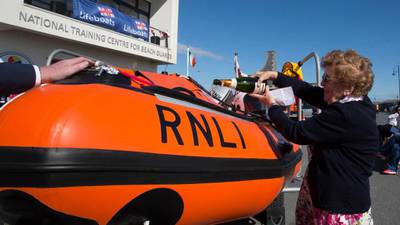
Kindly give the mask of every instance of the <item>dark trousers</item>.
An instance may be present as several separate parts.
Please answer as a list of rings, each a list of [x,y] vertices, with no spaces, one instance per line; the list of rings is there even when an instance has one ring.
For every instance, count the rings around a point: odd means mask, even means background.
[[[383,146],[383,150],[382,148],[384,154],[387,155],[387,163],[388,169],[392,170],[393,171],[397,171],[397,167],[400,160],[400,133],[394,133],[392,137],[389,139],[388,143]]]

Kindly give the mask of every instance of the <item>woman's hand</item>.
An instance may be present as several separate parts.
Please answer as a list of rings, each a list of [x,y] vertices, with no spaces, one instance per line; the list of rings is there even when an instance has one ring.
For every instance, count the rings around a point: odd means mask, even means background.
[[[282,103],[281,103],[274,98],[276,97],[274,97],[270,94],[268,86],[267,86],[266,90],[264,94],[265,95],[251,94],[250,95],[258,99],[261,103],[269,108],[270,107],[273,105],[282,105]]]
[[[258,71],[253,75],[252,76],[252,77],[256,77],[258,78],[258,82],[261,82],[267,80],[273,80],[277,78],[278,76],[278,72],[276,71]]]
[[[250,94],[252,96],[258,99],[261,103],[269,108],[270,107],[273,105],[279,104],[279,102],[271,95],[270,94],[268,86],[267,87],[264,95]],[[277,78],[278,76],[278,72],[276,71],[257,71],[256,73],[252,75],[252,77],[256,77],[258,78],[258,82],[260,83],[266,80],[273,80]]]

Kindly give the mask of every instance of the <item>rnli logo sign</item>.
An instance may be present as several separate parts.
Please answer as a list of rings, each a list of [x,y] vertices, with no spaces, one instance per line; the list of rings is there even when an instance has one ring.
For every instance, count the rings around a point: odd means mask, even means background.
[[[148,30],[147,25],[143,22],[139,21],[135,21],[136,26],[137,30],[146,31]]]
[[[189,111],[185,111],[185,115],[181,115],[173,109],[162,105],[156,105],[157,110],[160,122],[161,140],[162,143],[168,143],[172,141],[176,142],[180,145],[184,145],[185,141],[181,134],[183,132],[181,126],[183,121],[183,117],[187,117],[184,120],[189,122],[192,136],[193,146],[199,146],[199,139],[203,137],[207,143],[209,147],[213,147],[217,142],[219,146],[226,148],[238,148],[239,145],[242,149],[246,149],[246,143],[242,132],[238,125],[233,121],[223,124],[230,129],[240,141],[234,142],[227,139],[221,126],[221,124],[214,116],[208,117],[204,115],[196,116]]]
[[[115,17],[111,8],[103,7],[98,6],[99,13],[103,16],[106,17],[116,18]]]

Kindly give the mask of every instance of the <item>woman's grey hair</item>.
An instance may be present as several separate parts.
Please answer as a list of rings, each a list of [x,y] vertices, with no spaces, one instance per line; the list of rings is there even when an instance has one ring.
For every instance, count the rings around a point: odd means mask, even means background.
[[[372,64],[369,59],[360,55],[354,50],[348,50],[344,51],[340,50],[333,50],[324,56],[321,63],[321,67],[333,66],[333,71],[332,78],[335,79],[338,84],[345,88],[352,89],[351,95],[356,97],[367,95],[371,89],[373,84],[374,76],[372,69]]]

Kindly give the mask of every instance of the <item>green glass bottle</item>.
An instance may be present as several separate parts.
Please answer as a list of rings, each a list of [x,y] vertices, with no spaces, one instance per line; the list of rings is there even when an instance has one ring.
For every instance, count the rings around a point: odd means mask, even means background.
[[[227,79],[214,79],[213,84],[232,88],[242,92],[258,94],[264,94],[264,93],[266,89],[266,83],[262,82],[263,83],[258,83],[258,79],[257,78],[249,77],[239,77],[241,78]]]

